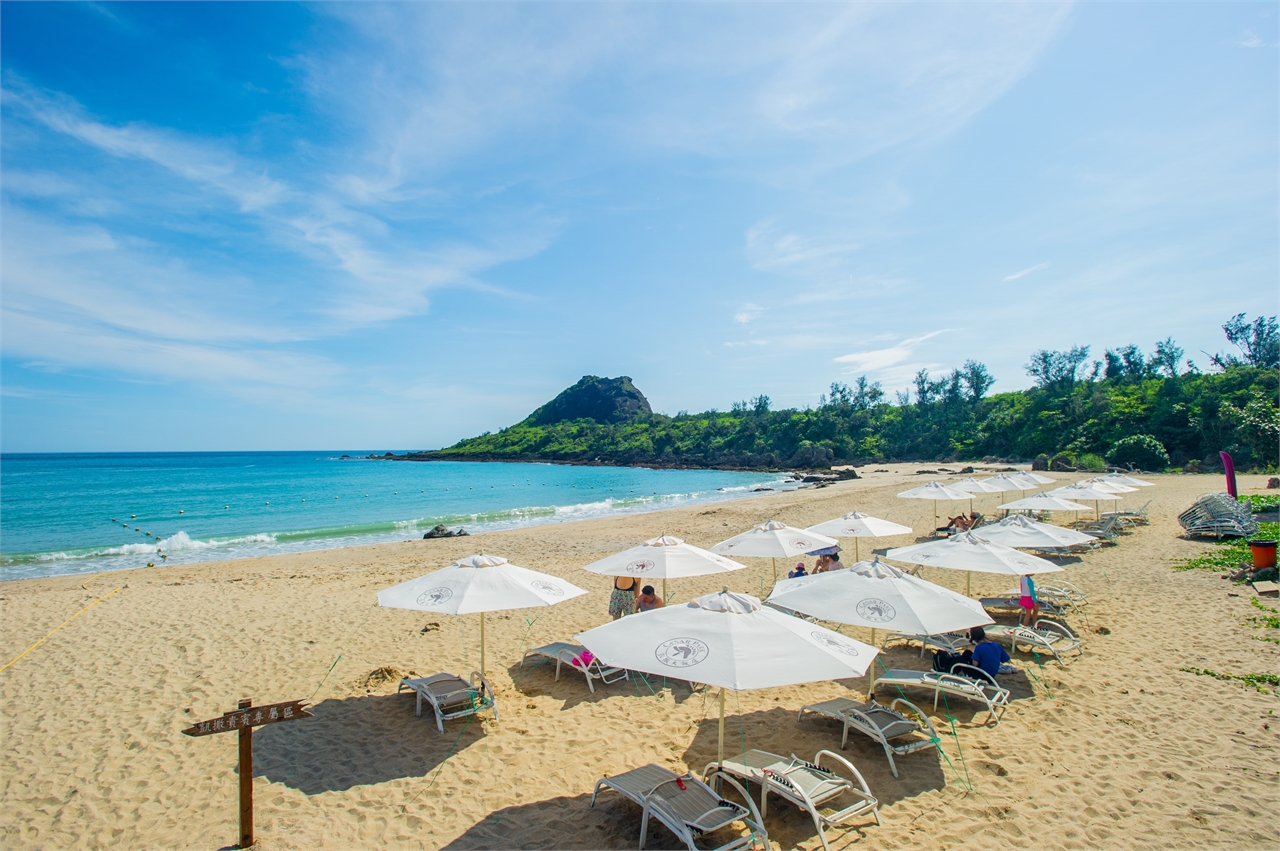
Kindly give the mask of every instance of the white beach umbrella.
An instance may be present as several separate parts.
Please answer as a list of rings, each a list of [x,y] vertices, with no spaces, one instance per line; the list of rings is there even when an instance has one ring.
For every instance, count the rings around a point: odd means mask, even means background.
[[[774,581],[777,579],[776,559],[802,555],[814,550],[838,545],[838,541],[834,538],[789,526],[777,521],[771,520],[754,527],[750,530],[716,544],[710,550],[716,554],[743,557],[767,557],[773,560]]]
[[[997,523],[982,527],[979,534],[991,542],[1012,548],[1029,549],[1057,549],[1090,542],[1096,540],[1094,536],[1071,529],[1036,521],[1023,515],[1010,515]]]
[[[1100,481],[1105,481],[1132,487],[1154,487],[1154,483],[1139,479],[1120,473],[1110,473],[1097,478]]]
[[[855,538],[855,559],[858,558],[858,539],[862,537],[884,537],[911,533],[913,528],[855,511],[845,514],[838,518],[809,527],[806,531],[833,536],[838,538],[849,537]]]
[[[859,562],[844,570],[779,581],[767,601],[827,621],[871,628],[873,645],[877,629],[929,635],[986,625],[994,622],[978,602],[948,589],[874,560]]]
[[[939,540],[891,550],[885,556],[890,559],[927,566],[958,570],[1009,575],[1022,575],[1051,572],[1061,572],[1063,568],[1048,561],[987,540],[979,532],[969,531]],[[971,574],[967,581],[967,593],[971,592]]]
[[[1139,489],[1118,482],[1110,481],[1102,477],[1095,477],[1075,483],[1078,486],[1087,486],[1095,490],[1103,492],[1116,494],[1136,492]]]
[[[971,476],[954,483],[948,486],[957,490],[963,491],[969,494],[990,493],[997,493],[1004,492],[1008,488],[998,484],[990,484],[985,481],[981,481],[976,479]]]
[[[863,676],[877,653],[875,648],[806,621],[763,606],[757,597],[725,591],[697,598],[685,604],[666,607],[626,617],[576,635],[577,640],[607,665],[662,676],[670,676],[720,687],[719,759],[723,759],[724,689],[747,690]]]
[[[1041,475],[1034,471],[1022,471],[1013,475],[1017,476],[1038,484],[1049,484],[1055,481],[1053,478]]]
[[[1090,484],[1082,482],[1051,490],[1047,494],[1074,501],[1081,500],[1094,502],[1095,514],[1099,515],[1098,503],[1105,501],[1117,501],[1121,498],[1118,494],[1102,488],[1094,488]]]
[[[562,579],[517,566],[500,557],[489,555],[470,555],[442,569],[378,592],[377,597],[379,606],[458,615],[480,613],[481,657],[480,673],[485,673],[484,612],[550,606],[581,595],[588,592]]]
[[[583,569],[603,575],[635,577],[639,579],[658,578],[663,579],[663,598],[666,599],[666,579],[671,578],[682,578],[741,570],[745,566],[722,556],[686,543],[681,538],[662,536],[645,541],[640,545],[588,564]]]
[[[1087,511],[1088,507],[1061,497],[1057,497],[1042,493],[1001,505],[997,508],[1012,510],[1059,511]]]
[[[998,488],[1002,492],[1016,491],[1020,492],[1038,487],[1038,483],[1031,483],[1024,480],[1018,479],[1006,473],[1000,473],[979,481],[989,486]]]
[[[934,508],[934,524],[936,528],[938,519],[937,508],[937,501],[941,500],[956,501],[968,501],[972,499],[972,495],[964,491],[955,489],[936,482],[930,482],[925,485],[896,494],[899,498],[932,500]]]

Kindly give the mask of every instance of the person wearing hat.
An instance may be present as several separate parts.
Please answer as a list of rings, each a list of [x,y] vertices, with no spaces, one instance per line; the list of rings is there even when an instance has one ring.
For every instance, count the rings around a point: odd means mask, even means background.
[[[795,578],[809,575],[807,574],[804,562],[798,562],[793,570],[787,573],[788,578]]]

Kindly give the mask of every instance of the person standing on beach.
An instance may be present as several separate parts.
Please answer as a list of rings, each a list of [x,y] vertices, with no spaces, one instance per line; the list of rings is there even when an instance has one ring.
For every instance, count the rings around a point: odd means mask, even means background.
[[[636,578],[624,577],[616,577],[609,603],[609,612],[613,619],[617,620],[626,615],[637,612],[637,598],[639,590],[639,582]]]

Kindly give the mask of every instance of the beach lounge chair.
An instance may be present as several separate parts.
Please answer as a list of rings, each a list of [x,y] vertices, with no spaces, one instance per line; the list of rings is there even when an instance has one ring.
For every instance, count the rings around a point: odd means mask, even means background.
[[[880,743],[884,750],[894,776],[898,777],[894,756],[903,756],[919,750],[933,748],[939,738],[930,720],[919,708],[902,698],[895,699],[889,706],[883,706],[872,700],[867,704],[848,698],[837,698],[817,704],[802,706],[797,717],[798,723],[808,711],[843,723],[841,749],[846,747],[850,729],[861,733]],[[898,710],[900,703],[906,712]],[[891,744],[891,738],[900,740]]]
[[[892,632],[886,636],[882,646],[886,647],[892,642],[902,642],[907,643],[920,642],[921,646],[920,657],[924,656],[926,650],[938,650],[950,653],[958,653],[972,646],[971,642],[967,635],[955,633],[946,633],[931,635],[900,632]]]
[[[581,655],[587,651],[583,646],[566,642],[554,642],[544,646],[527,650],[521,660],[521,668],[531,656],[539,656],[556,660],[555,680],[558,681],[562,664],[566,664],[585,675],[591,692],[594,693],[594,683],[597,679],[606,685],[630,677],[630,672],[621,668],[607,667],[596,658],[592,658],[590,662],[584,665],[581,661]]]
[[[1048,601],[1061,608],[1075,610],[1082,608],[1088,602],[1088,598],[1076,585],[1063,581],[1036,583],[1036,595],[1042,604]],[[1021,589],[1013,588],[1003,592],[998,596],[1005,598],[1018,598]]]
[[[1121,528],[1121,522],[1116,516],[1107,516],[1091,521],[1085,521],[1074,524],[1077,530],[1094,536],[1111,544],[1118,544]]]
[[[1077,656],[1083,654],[1083,641],[1077,636],[1063,623],[1049,619],[1041,618],[1032,627],[999,624],[985,627],[987,637],[993,640],[1007,642],[1012,652],[1020,645],[1030,648],[1033,653],[1038,652],[1052,655],[1061,666],[1065,667],[1064,655],[1074,652]]]
[[[1114,517],[1124,523],[1131,525],[1146,525],[1150,523],[1148,510],[1152,500],[1148,500],[1144,505],[1137,509],[1116,511],[1112,512],[1104,512],[1101,518]]]
[[[644,849],[649,819],[653,817],[666,826],[692,851],[699,851],[696,839],[737,821],[743,821],[750,832],[745,836],[737,836],[713,851],[739,851],[756,848],[760,842],[765,850],[770,847],[763,820],[747,792],[733,778],[726,778],[738,791],[747,803],[746,807],[724,799],[709,786],[689,773],[681,776],[667,768],[652,763],[621,774],[603,778],[595,784],[590,804],[593,808],[601,788],[611,789],[642,807],[639,849]]]
[[[397,692],[412,691],[417,697],[415,714],[420,717],[424,700],[431,706],[435,714],[438,731],[443,734],[443,721],[473,715],[485,710],[492,710],[495,720],[500,719],[493,690],[487,679],[478,672],[472,672],[470,683],[455,674],[443,673],[420,679],[401,679]]]
[[[885,685],[900,688],[910,687],[934,690],[934,707],[935,711],[940,696],[947,695],[984,703],[989,713],[988,724],[993,720],[998,725],[1002,714],[1008,706],[1010,692],[997,684],[993,678],[980,668],[962,663],[953,664],[952,673],[898,669],[889,670],[876,676],[870,687],[870,698],[874,701],[876,688]]]
[[[708,764],[703,773],[709,783],[719,779],[732,780],[732,775],[761,785],[761,814],[767,816],[769,794],[775,794],[807,812],[813,821],[824,849],[829,849],[824,828],[839,825],[870,813],[879,825],[878,801],[871,793],[862,775],[848,760],[828,750],[819,750],[813,762],[803,761],[793,754],[790,758],[754,749],[739,755],[725,758],[723,762]],[[826,757],[843,764],[853,779],[842,777],[821,764]],[[831,813],[823,811],[835,800],[851,797],[853,802]]]
[[[1019,592],[1015,589],[1011,594],[1007,592],[997,597],[981,597],[978,601],[985,609],[1022,611]],[[1041,594],[1039,586],[1037,586],[1037,600],[1041,610],[1054,615],[1061,615],[1066,613],[1068,606],[1050,596]]]

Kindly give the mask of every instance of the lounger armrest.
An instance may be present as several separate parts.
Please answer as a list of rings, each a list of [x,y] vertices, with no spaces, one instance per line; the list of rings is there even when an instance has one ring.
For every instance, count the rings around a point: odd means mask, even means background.
[[[1050,619],[1042,618],[1035,621],[1034,628],[1057,633],[1073,641],[1079,641],[1078,637],[1063,623]]]
[[[722,772],[720,776],[723,781],[727,782],[736,789],[745,801],[748,808],[751,814],[752,819],[761,833],[765,835],[765,848],[769,847],[762,817],[754,801],[743,786],[733,777],[726,773]]]
[[[943,674],[942,677],[952,676],[956,678],[986,685],[998,686],[994,678],[981,668],[964,663],[957,663],[952,666],[952,674]]]
[[[904,698],[897,698],[891,702],[888,708],[906,717],[916,716],[917,723],[921,725],[922,730],[927,729],[930,739],[936,742],[939,737],[929,717],[917,706]],[[898,708],[899,704],[907,708],[909,712],[904,712]]]
[[[837,761],[846,767],[856,781],[861,790],[867,798],[874,798],[864,778],[855,766],[848,760],[839,754],[829,750],[823,749],[817,753],[814,760],[814,764],[821,768],[825,767],[822,762],[824,757],[829,757]]]

